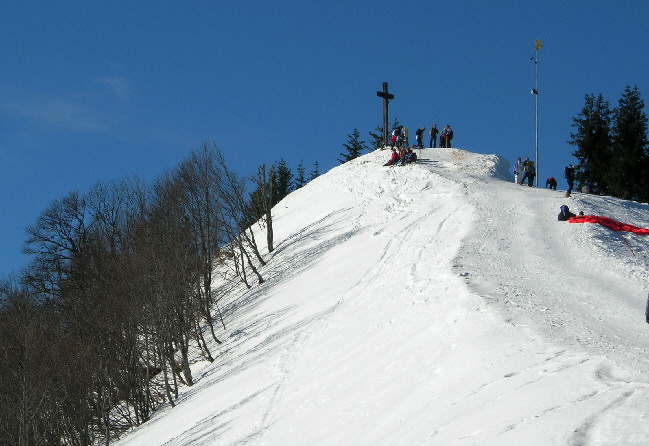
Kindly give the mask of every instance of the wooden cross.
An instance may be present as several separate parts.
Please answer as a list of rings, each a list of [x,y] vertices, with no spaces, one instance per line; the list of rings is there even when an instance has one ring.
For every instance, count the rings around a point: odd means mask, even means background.
[[[383,91],[377,91],[377,96],[383,98],[383,137],[384,147],[388,146],[388,100],[394,99],[394,95],[388,93],[388,83],[383,81]]]

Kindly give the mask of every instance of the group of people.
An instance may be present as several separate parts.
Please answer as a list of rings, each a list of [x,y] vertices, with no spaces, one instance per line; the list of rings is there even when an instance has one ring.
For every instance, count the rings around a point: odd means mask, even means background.
[[[441,134],[437,128],[437,124],[434,124],[429,133],[430,137],[430,142],[429,144],[430,148],[436,148],[437,139],[437,135],[439,134],[440,148],[451,148],[451,141],[453,137],[453,131],[448,123],[441,132]]]
[[[523,185],[526,179],[528,180],[528,186],[532,188],[536,172],[534,162],[526,158],[522,162],[520,156],[515,163],[513,171],[516,183],[522,185]]]
[[[439,133],[440,148],[450,148],[453,135],[453,131],[448,123],[441,132],[437,128],[437,124],[435,123],[429,132],[430,138],[429,148],[436,148],[437,144],[437,136]],[[399,126],[392,131],[391,138],[391,147],[401,149],[407,144],[408,138],[408,130],[401,126]],[[415,133],[416,141],[416,147],[420,149],[424,149],[423,137],[427,127],[417,129]]]
[[[399,151],[393,147],[391,157],[388,161],[384,166],[390,166],[398,164],[403,165],[413,162],[417,161],[417,156],[412,148],[407,149],[402,147]]]
[[[440,147],[443,148],[450,148],[451,146],[451,141],[453,137],[453,131],[450,126],[450,125],[447,124],[444,128],[440,134]]]
[[[526,158],[523,162],[519,156],[513,168],[514,180],[517,184],[524,184],[525,180],[528,179],[528,186],[532,186],[536,174],[534,162]],[[570,197],[574,186],[575,177],[575,173],[578,169],[578,165],[567,165],[564,170],[564,177],[569,185],[565,196],[566,198]],[[545,189],[549,188],[552,190],[557,190],[557,180],[551,176],[546,179]],[[590,193],[592,189],[592,183],[588,182],[584,192]]]

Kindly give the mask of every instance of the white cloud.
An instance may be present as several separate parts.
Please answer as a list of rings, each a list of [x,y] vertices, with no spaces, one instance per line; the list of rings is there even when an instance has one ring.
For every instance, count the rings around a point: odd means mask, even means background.
[[[40,125],[44,124],[50,126],[61,129],[69,129],[87,132],[94,132],[104,130],[105,126],[101,121],[99,114],[90,107],[81,103],[72,101],[59,97],[34,97],[17,101],[15,100],[5,104],[3,108],[14,114]]]
[[[120,99],[129,99],[131,92],[131,86],[128,80],[122,77],[114,76],[107,77],[101,78],[96,81],[107,86],[111,91],[114,96]]]

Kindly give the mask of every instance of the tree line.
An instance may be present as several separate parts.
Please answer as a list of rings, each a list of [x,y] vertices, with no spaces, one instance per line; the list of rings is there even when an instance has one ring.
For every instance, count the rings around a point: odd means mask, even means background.
[[[579,188],[587,184],[591,185],[596,193],[645,202],[649,202],[649,161],[647,127],[647,116],[644,111],[644,104],[637,86],[633,87],[627,85],[616,107],[612,109],[608,101],[601,95],[587,94],[581,111],[573,120],[572,126],[576,129],[568,143],[576,147],[572,154],[579,162],[579,168],[575,177]]]
[[[0,434],[0,445],[78,445],[107,444],[119,434],[150,419],[154,411],[164,403],[175,405],[180,385],[192,386],[190,349],[209,361],[215,360],[209,345],[220,344],[218,330],[225,330],[228,313],[226,298],[233,288],[243,283],[248,288],[264,281],[263,266],[267,263],[253,230],[257,221],[265,228],[268,253],[273,251],[271,206],[318,175],[317,165],[307,180],[301,163],[295,178],[283,159],[269,168],[260,166],[255,177],[243,178],[231,170],[216,145],[206,143],[150,185],[136,178],[97,183],[85,195],[74,191],[51,203],[28,229],[24,248],[32,260],[21,272],[0,282]],[[221,286],[212,286],[217,275]]]

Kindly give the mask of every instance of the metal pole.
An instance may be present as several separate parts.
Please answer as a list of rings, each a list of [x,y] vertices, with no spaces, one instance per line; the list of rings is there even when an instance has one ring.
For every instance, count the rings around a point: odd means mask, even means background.
[[[536,187],[538,187],[539,175],[538,140],[539,131],[538,130],[538,98],[539,94],[538,87],[538,51],[541,46],[539,40],[536,40],[535,45],[535,110],[535,161],[536,173],[535,177],[536,183]]]

